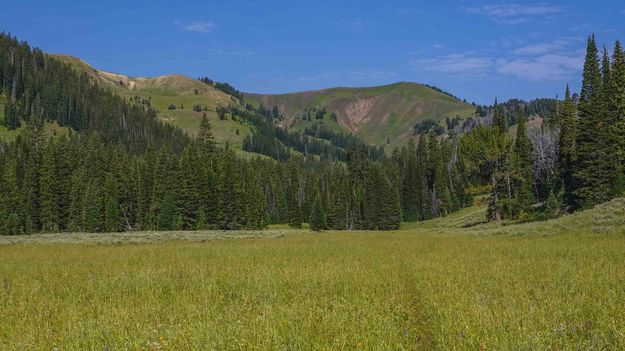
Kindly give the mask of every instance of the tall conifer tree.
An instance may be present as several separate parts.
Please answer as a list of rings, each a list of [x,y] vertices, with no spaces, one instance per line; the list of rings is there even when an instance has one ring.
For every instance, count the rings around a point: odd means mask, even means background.
[[[576,106],[572,99],[568,85],[566,86],[565,98],[560,111],[560,128],[558,161],[559,173],[563,195],[563,201],[565,206],[569,211],[575,208],[577,203],[574,192],[575,186],[573,174],[576,164],[576,152],[575,148],[576,136]],[[561,189],[556,189],[557,193]]]

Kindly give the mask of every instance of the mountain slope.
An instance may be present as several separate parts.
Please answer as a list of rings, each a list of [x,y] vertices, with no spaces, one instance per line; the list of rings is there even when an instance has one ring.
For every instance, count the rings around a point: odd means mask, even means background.
[[[138,103],[148,104],[158,110],[158,116],[162,121],[179,127],[193,136],[197,132],[203,113],[207,114],[212,126],[216,141],[220,144],[229,143],[236,150],[240,150],[244,137],[252,131],[249,124],[229,119],[219,120],[215,109],[219,106],[226,106],[233,101],[231,96],[197,80],[186,76],[177,74],[160,76],[152,78],[140,77],[132,77],[121,74],[102,71],[94,68],[82,60],[72,56],[55,54],[53,56],[69,64],[76,70],[87,74],[100,84],[109,87],[116,93]],[[193,105],[200,105],[204,111],[197,112],[193,110]],[[175,105],[176,109],[170,109],[171,105]]]
[[[270,107],[277,106],[286,119],[288,126],[297,129],[302,129],[317,121],[313,117],[310,121],[306,120],[306,110],[313,108],[320,110],[325,108],[328,114],[336,113],[336,121],[324,116],[323,123],[334,129],[339,128],[347,132],[353,133],[372,144],[384,145],[389,139],[391,146],[403,144],[412,136],[414,125],[425,119],[444,122],[446,117],[452,118],[458,116],[465,118],[474,115],[475,107],[436,90],[416,83],[402,82],[383,86],[360,88],[337,88],[285,94],[245,94],[246,101],[250,101]]]

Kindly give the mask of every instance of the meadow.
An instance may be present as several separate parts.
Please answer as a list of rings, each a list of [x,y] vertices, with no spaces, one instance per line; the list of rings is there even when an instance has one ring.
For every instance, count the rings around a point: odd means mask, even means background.
[[[619,199],[594,209],[547,222],[503,225],[479,224],[484,209],[469,208],[446,218],[419,224],[408,224],[395,232],[321,232],[275,228],[258,232],[193,232],[109,234],[58,234],[0,238],[0,350],[179,350],[212,349],[239,350],[347,350],[468,350],[625,349],[625,200]]]

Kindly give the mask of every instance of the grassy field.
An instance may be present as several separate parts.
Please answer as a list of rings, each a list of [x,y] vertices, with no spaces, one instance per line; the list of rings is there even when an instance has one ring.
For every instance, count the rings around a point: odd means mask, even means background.
[[[256,350],[362,349],[373,350],[466,350],[624,349],[625,343],[625,200],[620,199],[592,210],[548,222],[504,226],[479,224],[484,209],[467,209],[447,218],[419,224],[409,224],[397,232],[314,232],[276,228],[261,232],[225,233],[221,232],[100,234],[59,234],[25,237],[1,238],[0,255],[0,350],[114,350],[123,349],[166,350],[201,349]]]

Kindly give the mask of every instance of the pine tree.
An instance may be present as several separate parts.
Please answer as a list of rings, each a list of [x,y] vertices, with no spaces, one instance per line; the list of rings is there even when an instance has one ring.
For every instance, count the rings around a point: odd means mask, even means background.
[[[423,221],[430,218],[430,209],[428,205],[428,192],[429,194],[427,176],[428,153],[427,138],[420,136],[417,148],[417,166],[415,180],[416,186],[417,200],[418,220]]]
[[[517,133],[514,147],[517,163],[517,175],[518,179],[516,188],[516,206],[515,213],[522,211],[526,213],[530,212],[534,199],[532,188],[533,178],[532,165],[532,145],[527,135],[526,126],[526,117],[523,109],[520,109],[518,118]]]
[[[39,122],[35,122],[29,126],[29,133],[30,135],[28,157],[26,163],[22,188],[25,192],[23,199],[24,200],[25,220],[25,232],[30,233],[39,231],[41,227],[40,214],[41,216],[40,199],[40,168],[42,157],[43,143],[44,137],[42,124]]]
[[[246,169],[245,182],[246,180],[244,200],[245,212],[245,228],[248,229],[258,230],[266,228],[267,223],[267,212],[266,203],[259,183],[256,177],[253,173],[253,169]]]
[[[58,182],[59,178],[56,172],[56,164],[54,144],[51,140],[43,152],[42,164],[40,170],[40,185],[41,209],[41,223],[43,232],[59,232],[61,225],[59,215],[60,211],[59,206],[59,186]]]
[[[368,176],[365,185],[365,195],[363,220],[365,229],[372,230],[390,230],[398,228],[401,220],[401,208],[399,196],[392,186],[383,168],[378,164],[372,163],[369,168]]]
[[[507,123],[505,115],[504,116],[503,106],[499,105],[496,98],[494,105],[493,124],[492,122],[493,127],[501,133],[503,134],[507,132]]]
[[[288,224],[292,227],[296,228],[300,228],[302,224],[303,220],[303,216],[300,198],[300,186],[299,177],[296,168],[295,164],[291,163],[289,166],[289,172],[290,172],[287,196],[288,196]]]
[[[108,173],[105,179],[104,186],[104,230],[107,232],[119,232],[123,230],[123,226],[124,218],[118,198],[118,186],[117,181],[111,173]]]
[[[67,230],[74,232],[78,232],[83,230],[83,202],[85,187],[84,169],[78,168],[72,175],[70,181],[70,187],[71,189],[69,197],[69,202],[68,219]]]
[[[195,228],[195,230],[204,230],[208,229],[208,221],[203,208],[201,208],[199,213],[197,222]]]
[[[408,146],[404,148],[400,156],[403,160],[402,189],[402,194],[403,198],[402,205],[403,215],[405,221],[414,221],[418,219],[419,206],[418,202],[419,194],[418,164],[416,151],[416,147],[412,139],[408,142]]]
[[[490,128],[479,126],[463,137],[458,148],[458,154],[464,168],[468,174],[480,180],[480,182],[489,184],[491,193],[489,200],[489,208],[487,216],[487,220],[498,220],[502,218],[503,200],[509,197],[508,184],[505,178],[509,168],[510,140],[507,134],[503,134],[495,128]]]
[[[568,211],[574,209],[577,203],[574,192],[575,187],[573,175],[576,163],[575,140],[576,142],[576,106],[572,100],[568,84],[566,89],[564,102],[561,109],[560,122],[559,152],[558,159],[559,173],[561,185],[563,192],[563,201]]]
[[[174,194],[167,193],[164,198],[161,204],[158,212],[158,216],[156,226],[158,230],[178,230],[180,226],[182,221],[179,209],[176,202]]]
[[[589,207],[610,199],[616,179],[616,173],[610,169],[614,163],[613,155],[609,155],[609,148],[606,144],[608,137],[607,132],[609,128],[605,112],[604,96],[602,72],[600,67],[597,47],[594,36],[589,37],[583,75],[582,88],[579,105],[579,127],[577,131],[576,150],[577,162],[574,174],[576,187],[575,194],[580,202],[580,207]],[[603,67],[604,76],[609,71],[609,67]]]
[[[613,118],[610,132],[613,136],[618,161],[617,165],[618,177],[614,191],[615,196],[621,196],[625,195],[625,54],[621,45],[620,41],[616,41],[613,52],[611,77],[608,90],[607,109],[609,115]]]
[[[545,211],[544,211],[546,219],[553,219],[558,217],[561,213],[562,207],[562,203],[561,199],[557,196],[553,190],[551,190],[547,199],[545,206]]]
[[[183,229],[191,230],[195,228],[197,224],[199,212],[201,205],[201,195],[200,191],[201,181],[201,173],[196,151],[193,146],[188,146],[183,152],[180,162],[180,170],[179,177],[181,185],[179,191],[180,202],[181,206],[182,224]]]
[[[245,210],[243,200],[243,195],[242,191],[243,185],[236,158],[233,151],[229,150],[223,155],[221,162],[221,167],[219,214],[220,228],[229,230],[241,229],[244,223],[245,217]]]
[[[88,232],[101,232],[105,230],[104,208],[103,199],[102,184],[100,184],[96,181],[91,181],[86,185],[84,195],[82,201],[82,228]]]
[[[203,113],[202,119],[200,123],[199,130],[196,139],[199,143],[201,147],[201,151],[208,154],[215,152],[215,142],[214,137],[212,133],[212,127],[210,123],[207,118],[206,113]]]
[[[331,174],[331,185],[329,193],[330,199],[327,212],[327,220],[328,228],[338,230],[343,230],[348,229],[348,217],[350,200],[351,186],[347,175],[343,167],[339,165]]]
[[[317,194],[311,212],[309,221],[310,229],[314,231],[320,231],[326,229],[327,224],[326,221],[326,216],[321,202],[321,198],[320,194]]]
[[[23,234],[24,230],[23,223],[23,216],[22,205],[23,201],[21,198],[16,177],[16,168],[15,161],[6,161],[4,171],[0,166],[0,193],[4,195],[0,197],[0,233],[7,235],[16,235]]]

